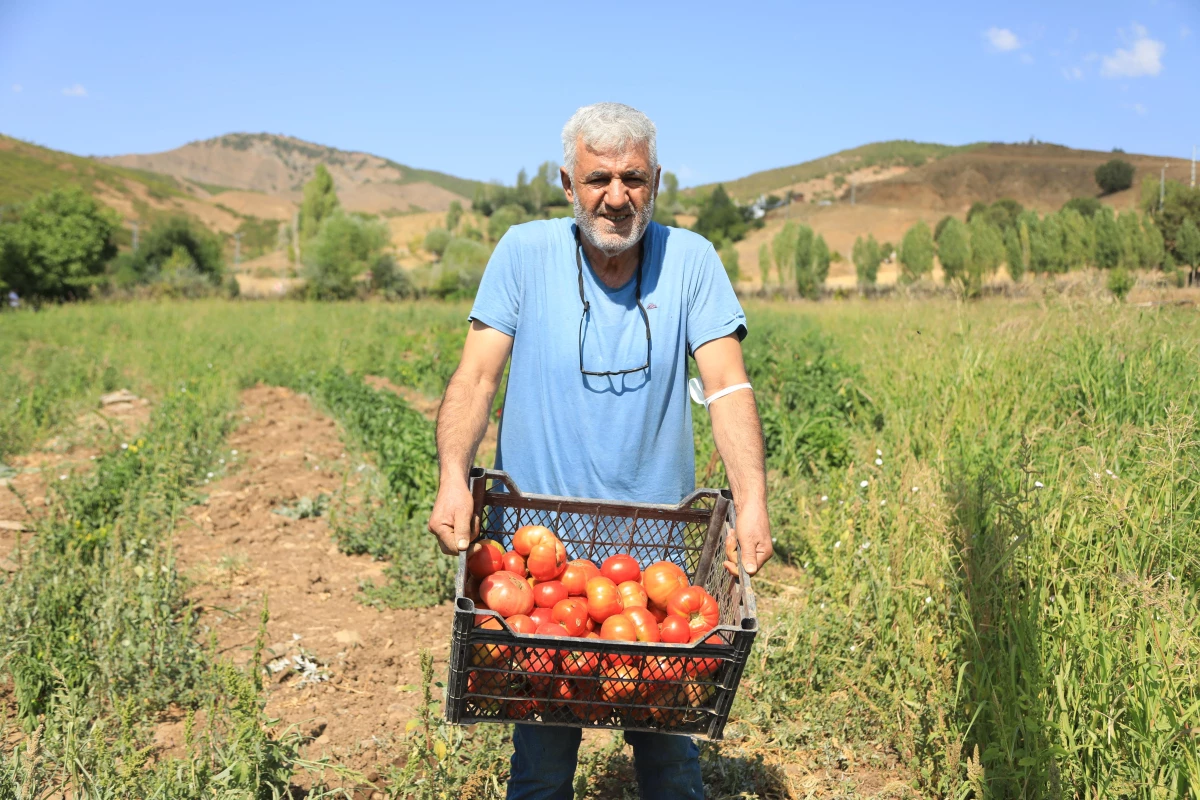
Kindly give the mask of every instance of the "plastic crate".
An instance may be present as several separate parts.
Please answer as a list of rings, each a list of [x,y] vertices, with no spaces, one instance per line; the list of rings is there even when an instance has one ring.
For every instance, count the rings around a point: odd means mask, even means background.
[[[466,556],[460,553],[456,585],[456,602],[445,714],[450,723],[502,722],[684,733],[720,739],[757,630],[755,602],[749,579],[738,560],[738,581],[724,568],[724,543],[733,523],[733,505],[728,490],[699,489],[676,506],[628,503],[521,493],[507,473],[476,468],[469,475],[480,536],[497,540],[509,550],[513,533],[524,524],[543,524],[557,533],[571,558],[589,558],[598,565],[610,555],[627,551],[644,567],[664,559],[684,567],[691,583],[702,585],[719,602],[719,624],[704,641],[690,644],[641,643],[517,634],[492,610],[479,610],[465,594]],[[489,614],[501,622],[503,631],[476,627],[476,614]]]

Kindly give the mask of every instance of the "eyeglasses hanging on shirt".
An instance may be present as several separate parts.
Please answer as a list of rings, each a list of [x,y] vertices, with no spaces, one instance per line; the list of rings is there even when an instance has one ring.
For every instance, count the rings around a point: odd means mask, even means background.
[[[575,233],[579,293],[582,305],[582,311],[579,329],[579,366],[581,374],[588,376],[618,376],[649,370],[651,353],[651,332],[648,314],[641,299],[642,265],[645,257],[640,257],[636,274],[635,297],[637,306],[645,323],[646,335],[646,359],[643,366],[635,368],[605,371],[594,371],[585,369],[583,351],[583,331],[590,309],[590,302],[585,298],[582,261],[582,246],[578,226]]]

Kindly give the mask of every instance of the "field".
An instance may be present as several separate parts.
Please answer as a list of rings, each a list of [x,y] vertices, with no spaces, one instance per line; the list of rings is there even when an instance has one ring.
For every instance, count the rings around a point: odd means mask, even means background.
[[[449,641],[450,561],[437,555],[423,524],[437,486],[431,415],[462,347],[465,304],[316,304],[201,301],[75,305],[0,317],[0,568],[0,696],[6,745],[0,753],[0,798],[502,797],[509,743],[503,726],[452,729],[439,723]],[[751,333],[745,348],[767,438],[772,520],[778,556],[755,580],[763,623],[723,742],[703,745],[702,762],[711,797],[1196,798],[1200,784],[1200,445],[1196,380],[1200,319],[1189,307],[1146,308],[1035,291],[1036,299],[843,301],[818,304],[747,302]],[[586,735],[577,788],[579,797],[632,797],[632,760],[618,737]],[[705,417],[695,416],[698,483],[725,484]]]

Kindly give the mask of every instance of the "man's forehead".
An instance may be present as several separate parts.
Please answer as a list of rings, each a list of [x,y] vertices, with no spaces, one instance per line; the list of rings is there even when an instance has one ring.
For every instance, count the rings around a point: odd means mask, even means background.
[[[625,172],[633,170],[650,172],[649,153],[648,146],[644,143],[628,145],[622,148],[595,148],[585,144],[581,138],[577,145],[576,167],[579,173],[588,173],[596,171]]]

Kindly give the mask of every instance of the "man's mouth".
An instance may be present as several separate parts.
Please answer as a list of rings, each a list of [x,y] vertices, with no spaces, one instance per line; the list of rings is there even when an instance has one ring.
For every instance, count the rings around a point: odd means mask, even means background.
[[[621,214],[601,214],[597,216],[607,220],[615,225],[620,224],[628,220],[632,219],[634,215],[631,213],[625,213]]]

